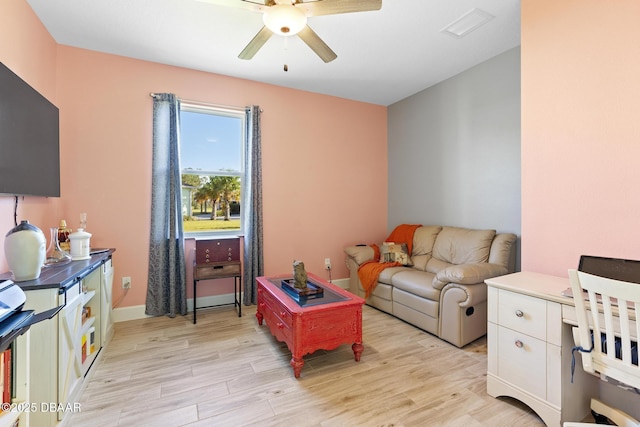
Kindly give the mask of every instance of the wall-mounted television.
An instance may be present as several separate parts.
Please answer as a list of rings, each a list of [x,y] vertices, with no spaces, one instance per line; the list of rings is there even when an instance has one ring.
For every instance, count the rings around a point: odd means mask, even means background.
[[[3,64],[0,62],[0,195],[24,195],[54,197],[60,197],[59,117],[58,108]]]

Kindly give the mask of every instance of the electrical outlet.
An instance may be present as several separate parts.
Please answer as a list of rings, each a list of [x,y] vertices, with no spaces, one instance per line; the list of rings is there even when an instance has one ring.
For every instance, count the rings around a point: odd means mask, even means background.
[[[328,270],[332,269],[331,268],[331,262],[330,258],[325,258],[325,268]]]
[[[125,289],[130,289],[131,287],[131,277],[127,277],[122,277],[122,288]]]

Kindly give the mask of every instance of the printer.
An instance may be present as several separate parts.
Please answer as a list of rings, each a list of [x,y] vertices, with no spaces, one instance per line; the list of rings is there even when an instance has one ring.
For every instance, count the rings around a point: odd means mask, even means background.
[[[36,314],[31,310],[22,310],[26,301],[26,296],[23,290],[11,280],[0,280],[0,352],[6,350],[14,340],[14,339],[23,334],[34,324],[53,317],[63,308],[63,306],[55,307],[49,310]]]

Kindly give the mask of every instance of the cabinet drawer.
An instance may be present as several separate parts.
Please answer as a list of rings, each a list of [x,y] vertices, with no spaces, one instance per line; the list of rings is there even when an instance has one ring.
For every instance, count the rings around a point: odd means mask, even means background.
[[[291,314],[285,309],[279,307],[275,307],[267,303],[266,306],[266,312],[272,312],[276,316],[278,321],[282,323],[289,328],[291,328],[293,323],[293,318]]]
[[[547,320],[546,309],[546,301],[541,299],[536,298],[517,293],[500,290],[498,296],[498,321],[499,325],[506,327],[542,340],[546,340],[546,324]]]
[[[259,302],[264,311],[267,311],[276,313],[284,320],[290,325],[292,316],[285,308],[282,308],[282,304],[279,303],[272,295],[260,288],[258,291],[259,292],[258,299]]]
[[[292,330],[291,324],[287,322],[278,315],[278,313],[271,310],[266,310],[264,313],[264,318],[268,327],[273,335],[280,341],[286,342],[291,345],[293,335]]]
[[[282,304],[269,293],[263,290],[261,286],[258,287],[258,297],[259,311],[268,317],[271,315],[275,316],[277,322],[281,322],[289,328],[291,328],[293,324],[293,315],[289,310],[282,306]]]
[[[523,389],[541,398],[546,400],[547,380],[547,355],[546,348],[547,344],[543,341],[519,332],[503,327],[498,327],[497,348],[497,364],[498,376],[507,382]]]
[[[75,298],[79,297],[81,293],[81,289],[80,282],[76,282],[67,288],[64,293],[59,294],[58,299],[58,304],[61,305],[67,303],[71,303]]]
[[[217,278],[227,277],[231,277],[236,275],[240,275],[241,267],[239,262],[232,262],[230,263],[215,263],[208,265],[200,266],[196,266],[194,272],[194,278],[197,280]]]
[[[195,256],[196,264],[205,264],[219,262],[223,262],[240,261],[240,242],[239,238],[232,238],[228,239],[204,240],[196,240],[196,252]]]

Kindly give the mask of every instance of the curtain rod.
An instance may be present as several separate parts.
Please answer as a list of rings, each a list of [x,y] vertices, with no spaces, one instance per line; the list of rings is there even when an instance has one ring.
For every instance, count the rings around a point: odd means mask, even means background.
[[[200,101],[188,100],[184,99],[180,99],[180,101],[189,104],[197,105],[201,106],[231,110],[238,111],[245,111],[246,107],[229,106],[225,105],[208,103]],[[149,95],[154,98],[159,94],[151,92]],[[264,112],[262,108],[260,108],[260,112]]]

